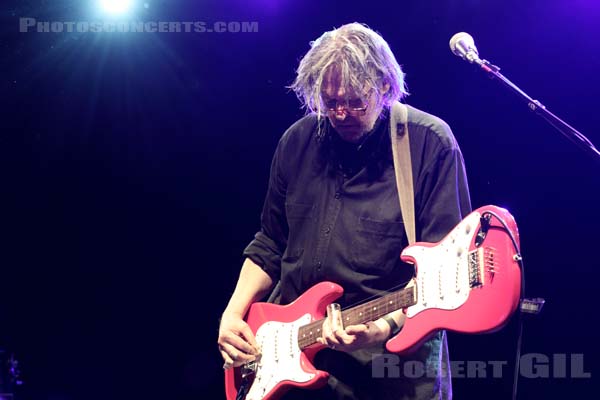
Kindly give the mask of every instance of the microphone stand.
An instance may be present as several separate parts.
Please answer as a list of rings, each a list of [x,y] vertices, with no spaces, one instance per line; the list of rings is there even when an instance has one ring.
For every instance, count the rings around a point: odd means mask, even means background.
[[[546,107],[537,100],[533,99],[525,93],[499,72],[500,68],[492,64],[486,60],[482,60],[476,57],[471,62],[478,64],[485,72],[489,74],[491,78],[496,78],[503,84],[514,92],[518,94],[527,101],[529,109],[546,120],[551,125],[568,139],[580,147],[581,149],[595,157],[597,161],[600,161],[600,153],[588,139],[574,128],[549,111]]]
[[[451,50],[456,55],[471,63],[475,63],[492,78],[496,78],[505,86],[525,99],[527,102],[529,109],[546,120],[551,125],[568,139],[574,143],[586,152],[594,157],[596,161],[600,161],[600,153],[588,139],[574,128],[562,120],[551,112],[542,104],[538,100],[534,100],[499,72],[500,68],[492,64],[486,60],[479,59],[474,43],[469,43],[468,38],[472,42],[472,38],[467,34],[463,34],[463,41],[467,40],[466,44],[462,44],[459,37],[455,43],[453,39],[451,41]],[[539,298],[535,299],[526,299],[522,297],[521,301],[519,317],[519,330],[513,387],[512,400],[517,400],[517,388],[518,378],[520,371],[520,354],[522,335],[522,316],[524,312],[538,314],[545,300]],[[466,47],[464,49],[458,46],[459,43]],[[533,308],[527,309],[532,304]]]

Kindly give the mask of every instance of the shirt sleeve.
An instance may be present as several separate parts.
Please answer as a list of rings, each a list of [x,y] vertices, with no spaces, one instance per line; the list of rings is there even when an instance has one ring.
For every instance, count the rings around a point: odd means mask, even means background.
[[[254,238],[246,248],[243,253],[245,257],[249,258],[258,265],[275,281],[280,280],[281,264],[281,258],[287,245],[288,227],[285,211],[285,200],[286,196],[287,182],[284,176],[282,162],[285,158],[283,155],[285,144],[285,135],[278,145],[272,161],[271,166],[268,188],[261,215],[261,227],[260,231],[256,233]]]
[[[419,178],[418,187],[422,188],[416,200],[418,207],[416,212],[417,224],[417,240],[434,243],[439,241],[457,225],[465,216],[471,212],[471,206],[468,185],[463,158],[457,143],[453,141],[452,146],[441,150],[428,166],[426,166]]]

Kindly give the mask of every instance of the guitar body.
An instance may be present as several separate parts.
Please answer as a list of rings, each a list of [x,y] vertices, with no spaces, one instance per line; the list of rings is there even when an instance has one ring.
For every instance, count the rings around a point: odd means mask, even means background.
[[[507,210],[494,206],[484,206],[471,213],[438,243],[418,242],[405,248],[401,255],[402,260],[415,265],[416,274],[410,287],[358,306],[343,311],[344,319],[353,323],[364,323],[398,309],[405,309],[406,318],[402,331],[385,344],[390,352],[402,354],[414,351],[436,331],[444,329],[465,333],[484,333],[500,329],[518,306],[520,295],[521,271],[517,260],[519,241],[516,223]],[[284,306],[258,302],[251,306],[246,319],[261,349],[261,357],[255,364],[254,379],[244,400],[275,400],[292,387],[317,388],[326,384],[329,373],[315,369],[313,362],[315,354],[325,346],[316,342],[327,306],[342,295],[343,289],[333,282],[321,282],[308,290],[292,303]],[[240,368],[232,368],[225,371],[226,400],[235,400],[242,381]],[[371,315],[370,319],[357,320],[356,316]]]
[[[405,248],[401,255],[403,261],[415,264],[418,299],[417,304],[407,308],[405,325],[399,334],[387,342],[386,347],[388,351],[402,354],[413,350],[429,338],[436,330],[445,329],[465,333],[485,333],[500,329],[516,309],[519,303],[521,283],[521,271],[517,261],[513,258],[517,252],[507,231],[495,218],[491,219],[490,225],[482,245],[478,248],[475,243],[479,231],[481,216],[486,212],[493,212],[505,222],[517,245],[519,245],[519,237],[516,223],[507,210],[493,206],[484,206],[470,214],[441,241],[435,244],[419,242]]]
[[[246,396],[246,400],[259,400],[264,399],[275,400],[292,387],[318,388],[326,384],[329,373],[315,369],[312,362],[316,353],[325,346],[317,344],[303,350],[298,347],[298,328],[309,323],[324,318],[327,305],[333,302],[343,294],[341,286],[331,282],[321,282],[308,290],[292,303],[284,306],[261,302],[253,304],[249,310],[246,321],[255,335],[262,352],[261,362],[256,375],[260,380],[255,379],[249,392]],[[227,400],[235,400],[241,380],[240,372],[238,368],[225,370],[225,386]]]

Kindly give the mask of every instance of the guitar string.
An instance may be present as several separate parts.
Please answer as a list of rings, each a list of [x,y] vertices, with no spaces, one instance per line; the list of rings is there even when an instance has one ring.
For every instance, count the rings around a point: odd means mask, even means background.
[[[396,310],[403,307],[397,307],[398,303],[403,304],[411,301],[414,297],[414,288],[406,288],[411,290],[404,291],[402,290],[388,293],[387,295],[378,298],[371,304],[367,304],[371,302],[364,302],[357,306],[351,311],[346,308],[346,315],[342,310],[342,317],[344,317],[352,323],[363,320],[373,320],[375,316],[380,316]],[[324,319],[314,321],[299,328],[298,344],[303,348],[316,342],[318,335],[314,335],[313,332],[320,332]],[[393,301],[388,296],[397,296]],[[358,314],[363,318],[355,318]],[[305,335],[308,330],[308,337]],[[385,309],[384,313],[380,309]],[[389,304],[392,301],[393,305]]]

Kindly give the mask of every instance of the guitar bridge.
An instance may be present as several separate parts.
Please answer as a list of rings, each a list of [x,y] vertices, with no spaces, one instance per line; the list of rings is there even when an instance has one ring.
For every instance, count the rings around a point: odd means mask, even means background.
[[[469,272],[469,284],[470,288],[479,287],[483,285],[483,275],[481,271],[480,264],[480,254],[482,249],[478,248],[468,254]]]
[[[246,363],[242,366],[241,371],[241,375],[243,379],[255,374],[258,368],[261,355],[258,355],[255,360]]]

